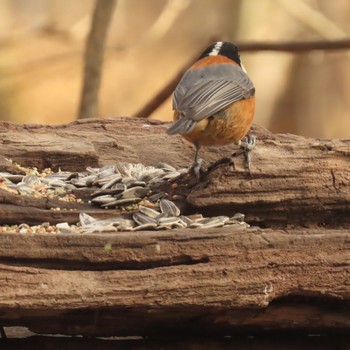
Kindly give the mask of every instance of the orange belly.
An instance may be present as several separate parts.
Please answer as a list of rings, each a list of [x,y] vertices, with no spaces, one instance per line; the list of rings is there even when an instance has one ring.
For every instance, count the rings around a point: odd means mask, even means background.
[[[182,135],[186,140],[200,146],[225,145],[232,143],[238,143],[248,132],[252,123],[255,111],[255,98],[253,95],[251,98],[238,101],[228,106],[226,109],[219,112],[214,115],[199,121],[195,127],[190,133]],[[174,120],[178,120],[179,114],[176,110],[174,116]]]

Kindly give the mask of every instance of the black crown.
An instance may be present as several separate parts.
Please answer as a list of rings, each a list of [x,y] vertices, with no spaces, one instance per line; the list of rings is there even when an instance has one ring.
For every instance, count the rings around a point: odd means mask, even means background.
[[[237,47],[233,44],[232,43],[223,41],[222,44],[218,50],[217,56],[218,55],[224,56],[234,61],[241,66],[241,62]],[[208,47],[200,56],[199,59],[209,56],[215,49],[216,45],[220,42],[216,42]]]

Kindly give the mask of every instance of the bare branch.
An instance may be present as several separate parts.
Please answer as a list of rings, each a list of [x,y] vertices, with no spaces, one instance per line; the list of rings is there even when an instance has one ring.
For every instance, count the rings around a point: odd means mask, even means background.
[[[299,52],[304,52],[316,50],[323,50],[327,51],[336,50],[350,50],[350,39],[348,38],[346,39],[334,40],[330,41],[326,40],[310,41],[290,41],[271,43],[273,42],[265,42],[237,43],[238,48],[242,52],[269,51],[292,52],[296,53]]]
[[[115,0],[97,0],[95,6],[91,28],[87,41],[85,55],[84,78],[81,99],[78,115],[78,119],[85,118],[97,117],[98,113],[98,94],[100,86],[102,71],[103,56],[108,27],[117,1]]]

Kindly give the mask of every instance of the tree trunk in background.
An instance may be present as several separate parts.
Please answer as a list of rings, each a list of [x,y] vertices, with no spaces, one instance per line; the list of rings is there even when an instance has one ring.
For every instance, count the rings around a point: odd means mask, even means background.
[[[79,119],[84,118],[98,117],[98,95],[100,86],[104,48],[107,35],[107,31],[116,5],[117,0],[97,0],[94,11],[91,28],[87,41],[85,54],[84,77],[82,92],[78,116]]]

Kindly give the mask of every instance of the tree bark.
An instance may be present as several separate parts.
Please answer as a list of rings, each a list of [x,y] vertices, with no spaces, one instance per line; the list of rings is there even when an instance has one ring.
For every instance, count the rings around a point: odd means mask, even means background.
[[[331,227],[350,227],[350,140],[319,140],[287,134],[273,134],[261,127],[254,125],[251,131],[258,137],[258,142],[252,153],[252,165],[250,173],[246,169],[243,156],[234,157],[231,163],[224,163],[208,172],[199,182],[177,179],[179,186],[175,189],[169,182],[164,189],[171,195],[181,195],[184,199],[182,205],[185,212],[202,211],[205,215],[230,214],[238,211],[245,213],[250,223],[262,226],[300,225],[314,227],[318,225],[325,225]],[[167,125],[161,122],[140,120],[136,118],[118,118],[103,120],[92,119],[59,126],[27,125],[23,126],[4,122],[0,124],[0,154],[10,158],[22,165],[77,171],[83,171],[89,166],[95,167],[114,163],[119,160],[154,165],[160,161],[165,161],[176,167],[189,167],[193,158],[193,147],[179,136],[170,137],[165,134]],[[232,153],[236,146],[210,147],[201,149],[200,155],[208,164]],[[76,220],[77,216],[68,214],[68,220]],[[10,200],[2,201],[11,204]],[[42,210],[46,204],[42,203]]]
[[[186,175],[163,185],[171,198],[177,198],[184,214],[195,211],[206,215],[245,213],[251,228],[180,229],[168,231],[90,234],[26,234],[4,233],[0,235],[0,326],[25,326],[36,332],[104,336],[140,335],[144,336],[204,334],[209,335],[257,334],[268,331],[295,331],[309,333],[349,332],[350,326],[350,293],[349,170],[350,140],[323,140],[307,139],[293,135],[274,135],[255,125],[251,131],[258,136],[258,144],[252,152],[252,167],[250,172],[245,168],[243,156],[239,156],[213,167],[198,181]],[[162,160],[178,167],[190,165],[194,149],[180,137],[169,137],[164,133],[166,124],[132,118],[119,118],[114,120],[87,120],[59,126],[0,124],[0,153],[24,165],[59,168],[80,171],[87,166],[102,166],[119,160],[153,165]],[[51,208],[60,205],[59,201],[21,196],[0,190],[0,218],[5,221],[10,212],[12,220],[20,219],[54,222],[76,220],[79,212],[93,210],[102,217],[121,215],[119,211],[93,208],[87,203],[62,203],[69,214],[49,214]],[[200,156],[210,163],[233,152],[233,146],[203,149]],[[9,162],[3,159],[0,167],[9,170]],[[89,190],[80,195],[89,199]]]
[[[0,234],[0,290],[2,297],[0,303],[1,316],[0,323],[5,326],[21,324],[38,333],[82,334],[99,336],[122,335],[141,335],[199,333],[226,335],[236,331],[247,332],[259,332],[266,330],[302,329],[311,332],[323,330],[348,329],[350,325],[350,293],[348,252],[350,248],[349,232],[338,230],[269,230],[253,229],[233,230],[229,228],[190,231],[158,232],[82,235],[28,235]],[[110,250],[103,249],[107,243],[112,245]]]

